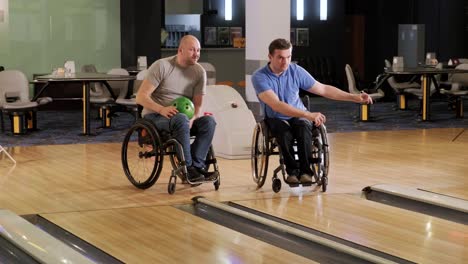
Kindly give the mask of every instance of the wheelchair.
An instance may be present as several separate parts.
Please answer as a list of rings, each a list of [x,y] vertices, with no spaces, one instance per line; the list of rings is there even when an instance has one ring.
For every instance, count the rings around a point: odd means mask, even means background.
[[[172,195],[175,191],[178,176],[183,183],[187,183],[193,186],[197,186],[203,183],[213,183],[216,191],[220,185],[220,174],[212,145],[208,152],[206,160],[206,170],[214,173],[210,179],[203,182],[193,182],[189,179],[182,146],[177,140],[170,138],[168,134],[157,130],[151,121],[144,119],[138,119],[126,134],[122,145],[121,158],[123,169],[129,181],[136,187],[140,189],[146,189],[154,185],[160,176],[164,160],[164,156],[168,156],[172,166],[171,176],[168,185],[168,193]]]
[[[278,173],[281,172],[284,182],[286,182],[286,172],[282,154],[280,148],[275,139],[271,134],[265,121],[264,120],[256,124],[253,134],[251,153],[251,163],[253,180],[257,185],[257,189],[261,188],[264,184],[267,176],[268,171],[269,157],[273,155],[279,155],[279,166],[273,171],[272,186],[273,191],[277,193],[281,188],[281,181],[278,176]],[[326,193],[328,182],[329,158],[329,148],[325,124],[318,127],[313,126],[312,135],[312,156],[311,167],[313,174],[313,182],[310,184],[302,184],[302,186],[309,186],[312,184],[317,184],[317,186],[321,186],[322,191]],[[297,153],[297,143],[294,142],[294,148]],[[299,185],[289,185],[295,187]],[[295,154],[296,160],[298,156]]]

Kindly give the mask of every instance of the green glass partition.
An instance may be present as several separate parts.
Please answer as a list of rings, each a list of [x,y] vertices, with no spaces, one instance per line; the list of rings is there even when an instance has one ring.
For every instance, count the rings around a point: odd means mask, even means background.
[[[120,49],[120,0],[0,0],[0,64],[7,69],[17,69],[23,71],[31,81],[33,73],[50,73],[54,68],[63,67],[64,62],[72,59],[78,72],[83,64],[95,64],[99,72],[105,72],[111,68],[120,67],[121,63]]]

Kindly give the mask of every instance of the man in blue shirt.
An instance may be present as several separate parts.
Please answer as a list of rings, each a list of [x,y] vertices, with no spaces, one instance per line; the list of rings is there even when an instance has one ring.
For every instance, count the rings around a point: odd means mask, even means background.
[[[312,125],[319,126],[326,121],[326,117],[320,112],[308,112],[299,96],[299,91],[302,90],[328,98],[336,100],[372,104],[372,98],[367,93],[353,94],[345,92],[333,86],[323,84],[316,80],[303,68],[295,64],[291,64],[292,45],[287,39],[276,39],[269,44],[269,63],[264,67],[257,70],[252,77],[252,82],[261,105],[265,112],[265,120],[272,134],[276,138],[284,158],[287,175],[287,183],[293,185],[301,183],[310,184],[312,180],[312,172],[310,166],[312,143]],[[295,161],[292,147],[293,140],[297,139],[297,148],[299,159],[299,164]]]

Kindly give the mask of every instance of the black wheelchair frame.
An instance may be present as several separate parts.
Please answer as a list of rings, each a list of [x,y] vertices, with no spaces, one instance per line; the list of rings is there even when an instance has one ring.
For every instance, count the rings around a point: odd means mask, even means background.
[[[187,176],[187,168],[182,147],[178,141],[169,137],[168,133],[159,132],[151,121],[139,118],[127,133],[122,144],[121,159],[124,172],[131,183],[136,187],[140,189],[146,189],[154,185],[160,176],[164,160],[164,156],[168,155],[171,162],[172,168],[170,179],[168,185],[168,193],[172,195],[175,191],[178,176],[184,182],[196,187],[202,183],[213,183],[216,191],[220,185],[220,175],[213,147],[211,145],[207,155],[206,162],[206,169],[210,170],[212,164],[214,174],[211,180],[207,180],[202,182],[192,182]]]
[[[263,120],[255,125],[252,141],[251,156],[251,163],[253,180],[257,185],[258,190],[264,185],[267,175],[268,169],[269,157],[273,155],[279,155],[279,165],[274,171],[272,182],[272,188],[274,192],[279,192],[281,188],[281,181],[278,177],[278,172],[281,172],[284,180],[287,184],[285,167],[282,154],[279,146],[276,142],[276,139],[272,136],[265,121]],[[312,156],[311,167],[313,174],[314,181],[310,184],[301,184],[304,186],[308,186],[312,184],[316,184],[321,187],[323,192],[326,192],[328,183],[329,157],[329,148],[327,134],[325,125],[318,126],[320,127],[313,126],[312,137]],[[291,187],[295,187],[299,184],[293,185],[290,184]],[[297,146],[296,141],[293,145]]]

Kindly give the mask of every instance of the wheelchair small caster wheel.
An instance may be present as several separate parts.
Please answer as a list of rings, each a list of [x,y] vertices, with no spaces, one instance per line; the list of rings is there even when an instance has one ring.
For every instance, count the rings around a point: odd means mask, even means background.
[[[175,184],[173,183],[169,183],[168,188],[168,193],[170,194],[174,194],[175,190]]]
[[[321,180],[322,191],[325,192],[326,192],[328,183],[328,179],[325,175],[325,177],[322,177]]]
[[[279,192],[281,188],[281,180],[276,178],[277,179],[273,179],[272,188],[275,193]]]
[[[216,191],[219,189],[220,184],[220,180],[219,179],[217,180],[213,183]]]
[[[176,185],[176,178],[175,176],[171,176],[170,181],[169,179],[168,189],[168,193],[170,194],[174,194]]]

